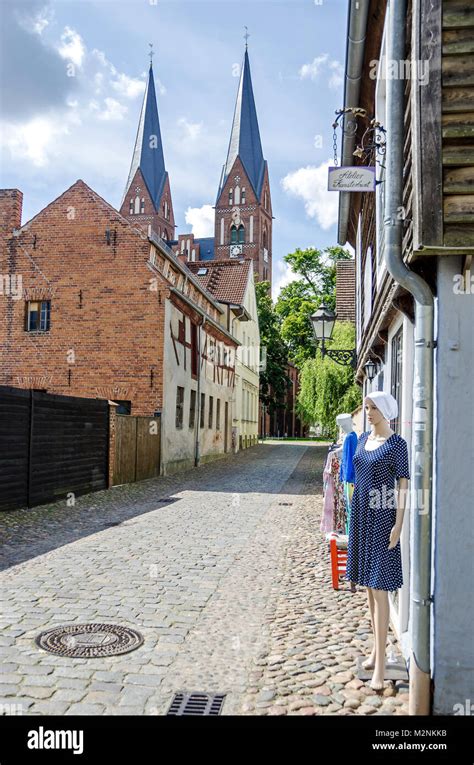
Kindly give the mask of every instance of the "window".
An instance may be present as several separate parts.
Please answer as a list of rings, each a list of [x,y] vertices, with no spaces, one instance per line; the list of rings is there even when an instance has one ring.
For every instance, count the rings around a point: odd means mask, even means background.
[[[250,225],[249,238],[249,242],[253,242],[254,236],[254,217],[252,214],[250,217]]]
[[[145,211],[145,201],[143,197],[141,200],[141,213],[144,213]]]
[[[393,429],[396,433],[400,434],[401,428],[402,391],[402,381],[403,337],[403,327],[400,327],[391,342],[391,394],[397,400],[399,416],[395,419]]]
[[[231,228],[231,244],[236,244],[238,241],[238,234],[237,229],[235,225],[232,225]]]
[[[213,401],[214,401],[212,396],[210,396],[209,399],[209,404],[208,423],[208,427],[212,429],[213,419]]]
[[[129,214],[132,215],[133,215],[133,199],[130,199],[129,206]]]
[[[220,221],[220,244],[223,245],[224,243],[224,238],[225,222],[223,216]]]
[[[238,242],[240,243],[244,243],[245,241],[245,230],[243,225],[242,224],[239,226],[238,233]]]
[[[204,429],[205,423],[205,394],[201,392],[200,413],[200,427]]]
[[[134,212],[135,214],[139,214],[140,212],[140,199],[138,195],[135,197],[134,206]]]
[[[232,205],[233,203],[233,190],[231,187],[229,190],[229,205]]]
[[[220,399],[216,399],[216,430],[220,430]]]
[[[50,303],[49,299],[44,301],[28,301],[27,306],[27,331],[48,331],[50,328]]]
[[[120,414],[129,415],[131,414],[131,401],[125,400],[114,400],[114,403],[118,405],[115,410],[116,414]]]
[[[189,422],[189,428],[194,428],[195,424],[196,401],[196,390],[190,390],[190,399]]]
[[[241,196],[241,200],[242,204],[245,204],[245,193],[246,191],[244,186],[242,189]]]
[[[183,425],[183,420],[184,398],[184,387],[177,386],[176,409],[176,429],[182,429]]]
[[[195,323],[191,323],[191,373],[192,377],[197,378],[198,370],[198,328]]]
[[[237,185],[235,188],[234,200],[234,204],[240,204],[240,187]]]

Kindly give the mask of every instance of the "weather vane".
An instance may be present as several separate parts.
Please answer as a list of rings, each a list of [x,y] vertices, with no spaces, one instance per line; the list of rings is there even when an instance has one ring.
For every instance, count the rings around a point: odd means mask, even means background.
[[[250,35],[249,35],[247,26],[245,26],[245,33],[244,35],[246,51],[248,48],[248,39]]]
[[[152,66],[152,57],[155,55],[153,49],[153,43],[149,43],[150,51],[148,55],[149,55],[150,59],[150,66]]]

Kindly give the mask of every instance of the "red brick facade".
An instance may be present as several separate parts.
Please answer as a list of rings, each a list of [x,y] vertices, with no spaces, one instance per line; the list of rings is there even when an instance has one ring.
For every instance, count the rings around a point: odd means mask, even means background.
[[[267,280],[271,282],[272,266],[272,210],[268,172],[266,168],[260,198],[257,198],[241,161],[238,156],[217,201],[215,211],[215,260],[226,260],[232,255],[232,226],[236,231],[236,253],[241,248],[241,257],[254,259],[255,270],[257,280]],[[243,243],[239,242],[239,226],[243,226]]]
[[[174,239],[175,223],[169,180],[167,175],[159,203],[159,212],[156,211],[139,167],[135,174],[129,190],[125,196],[120,209],[120,214],[134,225],[140,225],[146,232],[151,224],[153,230],[166,241]]]

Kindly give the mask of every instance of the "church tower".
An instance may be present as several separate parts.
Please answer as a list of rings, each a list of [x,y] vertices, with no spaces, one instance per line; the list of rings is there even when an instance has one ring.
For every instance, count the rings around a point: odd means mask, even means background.
[[[152,65],[151,60],[130,170],[119,212],[131,222],[148,230],[149,226],[161,237],[167,241],[174,239],[175,224],[168,173],[165,168],[164,157]]]
[[[263,155],[252,85],[248,52],[246,47],[240,79],[227,157],[221,176],[215,208],[215,259],[224,260],[231,258],[253,258],[256,279],[272,281],[272,212],[269,179],[267,163]]]

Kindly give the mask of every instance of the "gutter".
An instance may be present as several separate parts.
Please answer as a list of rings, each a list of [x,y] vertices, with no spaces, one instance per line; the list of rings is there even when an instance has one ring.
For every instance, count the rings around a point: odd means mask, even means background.
[[[344,108],[351,107],[359,107],[360,87],[365,46],[368,10],[370,0],[349,0],[345,73]],[[341,166],[350,166],[354,164],[353,152],[355,147],[355,135],[347,132],[354,117],[349,114],[344,114],[342,120],[343,129],[342,134]],[[338,241],[339,245],[345,245],[347,240],[347,230],[351,197],[351,192],[339,192]]]
[[[433,381],[434,335],[434,303],[432,293],[428,283],[404,264],[402,248],[403,222],[398,213],[403,204],[404,91],[405,79],[387,78],[387,134],[385,208],[384,213],[385,247],[384,257],[388,271],[396,281],[413,295],[415,302],[415,347],[413,391],[412,456],[411,464],[414,468],[414,477],[411,483],[411,510],[414,514],[411,607],[411,655],[409,669],[409,715],[429,715],[431,704],[430,627],[431,609],[431,547],[433,435]],[[406,0],[391,0],[389,8],[387,54],[389,62],[406,60]]]

